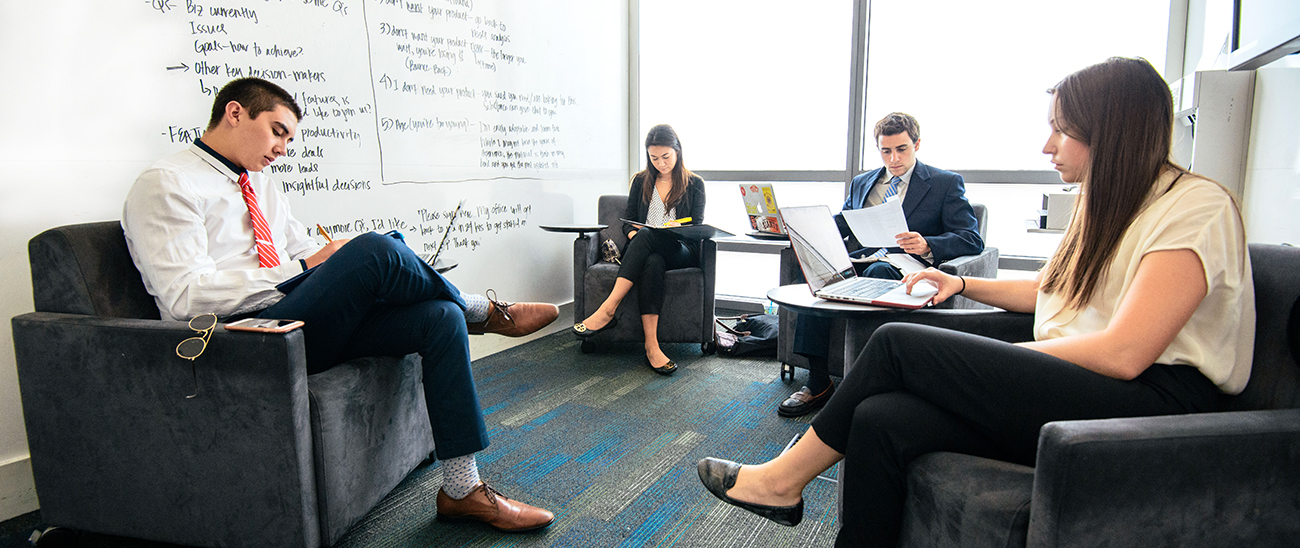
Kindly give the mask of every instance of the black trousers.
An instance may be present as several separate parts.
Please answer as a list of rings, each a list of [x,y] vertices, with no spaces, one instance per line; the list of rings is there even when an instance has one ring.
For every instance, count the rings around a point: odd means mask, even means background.
[[[659,315],[662,308],[665,272],[669,270],[696,266],[692,251],[683,242],[664,231],[648,229],[641,229],[629,242],[623,252],[618,277],[627,279],[632,282],[637,293],[639,312],[643,315]]]
[[[1162,415],[1214,411],[1218,408],[1219,391],[1199,370],[1189,366],[1155,364],[1131,382],[1106,377],[1052,356],[993,339],[921,325],[896,323],[884,325],[876,331],[834,395],[811,423],[820,439],[843,455],[843,523],[836,546],[896,546],[901,525],[908,463],[921,455],[937,451],[956,452],[1033,466],[1040,426],[1051,421]]]
[[[829,356],[831,319],[801,313],[797,318],[792,349],[795,353],[809,358],[810,374],[828,378],[826,358]],[[901,271],[887,262],[877,261],[868,265],[858,276],[884,279],[899,280],[903,278]],[[802,272],[797,282],[803,282]]]

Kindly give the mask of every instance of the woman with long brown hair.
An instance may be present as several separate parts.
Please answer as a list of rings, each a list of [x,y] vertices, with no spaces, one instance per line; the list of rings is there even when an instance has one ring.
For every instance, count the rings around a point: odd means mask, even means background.
[[[678,367],[662,350],[657,339],[657,330],[664,294],[664,277],[667,270],[695,266],[698,251],[694,246],[661,231],[640,229],[634,225],[624,223],[623,228],[629,241],[622,255],[619,273],[611,293],[593,314],[572,328],[579,337],[590,337],[616,324],[615,310],[635,285],[644,334],[646,362],[656,373],[670,376]],[[677,226],[703,223],[705,203],[705,193],[703,180],[689,171],[684,165],[680,140],[670,125],[662,124],[652,127],[646,138],[646,168],[632,178],[624,219],[633,220],[652,226]]]
[[[1169,88],[1152,66],[1143,59],[1114,58],[1069,75],[1050,91],[1049,136],[1044,149],[1065,182],[1082,185],[1073,220],[1058,250],[1036,280],[967,279],[930,269],[904,278],[909,287],[924,279],[938,286],[937,302],[957,294],[1012,311],[1035,313],[1034,341],[1016,344],[921,325],[887,324],[875,332],[841,386],[793,449],[767,463],[751,466],[705,458],[698,467],[702,482],[720,499],[791,526],[801,518],[803,487],[820,472],[843,458],[844,519],[837,546],[895,546],[901,526],[908,464],[921,454],[945,450],[1033,466],[1040,426],[1052,421],[1176,414],[1217,411],[1220,393],[1240,393],[1249,379],[1255,319],[1253,287],[1242,219],[1232,196],[1222,187],[1174,164],[1170,159],[1173,108]]]

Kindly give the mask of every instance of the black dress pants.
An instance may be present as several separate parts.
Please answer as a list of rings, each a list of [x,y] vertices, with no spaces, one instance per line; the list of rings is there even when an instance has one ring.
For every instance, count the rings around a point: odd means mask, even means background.
[[[665,231],[649,229],[641,229],[629,242],[623,252],[618,277],[627,279],[632,282],[637,293],[639,312],[643,315],[659,315],[662,308],[665,272],[669,270],[694,266],[695,262],[692,252],[683,242]]]
[[[993,339],[921,325],[894,323],[878,328],[836,392],[811,423],[820,439],[843,455],[843,523],[836,546],[896,546],[901,525],[908,463],[921,455],[937,451],[956,452],[1033,466],[1039,432],[1044,423],[1056,421],[1210,412],[1217,409],[1219,393],[1213,383],[1192,366],[1155,364],[1131,382],[1113,379],[1043,353]]]

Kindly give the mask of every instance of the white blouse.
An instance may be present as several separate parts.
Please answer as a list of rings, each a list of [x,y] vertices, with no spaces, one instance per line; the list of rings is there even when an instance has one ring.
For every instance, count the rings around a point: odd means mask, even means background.
[[[1164,250],[1187,249],[1193,251],[1202,262],[1208,289],[1207,294],[1189,320],[1155,363],[1171,365],[1182,364],[1195,367],[1227,394],[1240,394],[1249,379],[1253,354],[1255,315],[1252,275],[1242,219],[1227,191],[1217,184],[1195,176],[1185,175],[1173,185],[1176,174],[1167,172],[1160,179],[1146,207],[1140,212],[1124,235],[1111,265],[1085,309],[1068,309],[1065,297],[1039,292],[1035,312],[1035,339],[1041,340],[1100,331],[1106,328],[1129,291],[1141,260],[1147,253]]]

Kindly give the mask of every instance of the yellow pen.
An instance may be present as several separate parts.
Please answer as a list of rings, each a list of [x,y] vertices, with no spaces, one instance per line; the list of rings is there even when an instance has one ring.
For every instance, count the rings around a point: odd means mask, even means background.
[[[668,226],[671,223],[675,222],[680,224],[681,223],[687,223],[691,221],[692,221],[692,217],[684,217],[686,218],[677,219],[673,221],[670,221],[664,224],[664,226]]]

